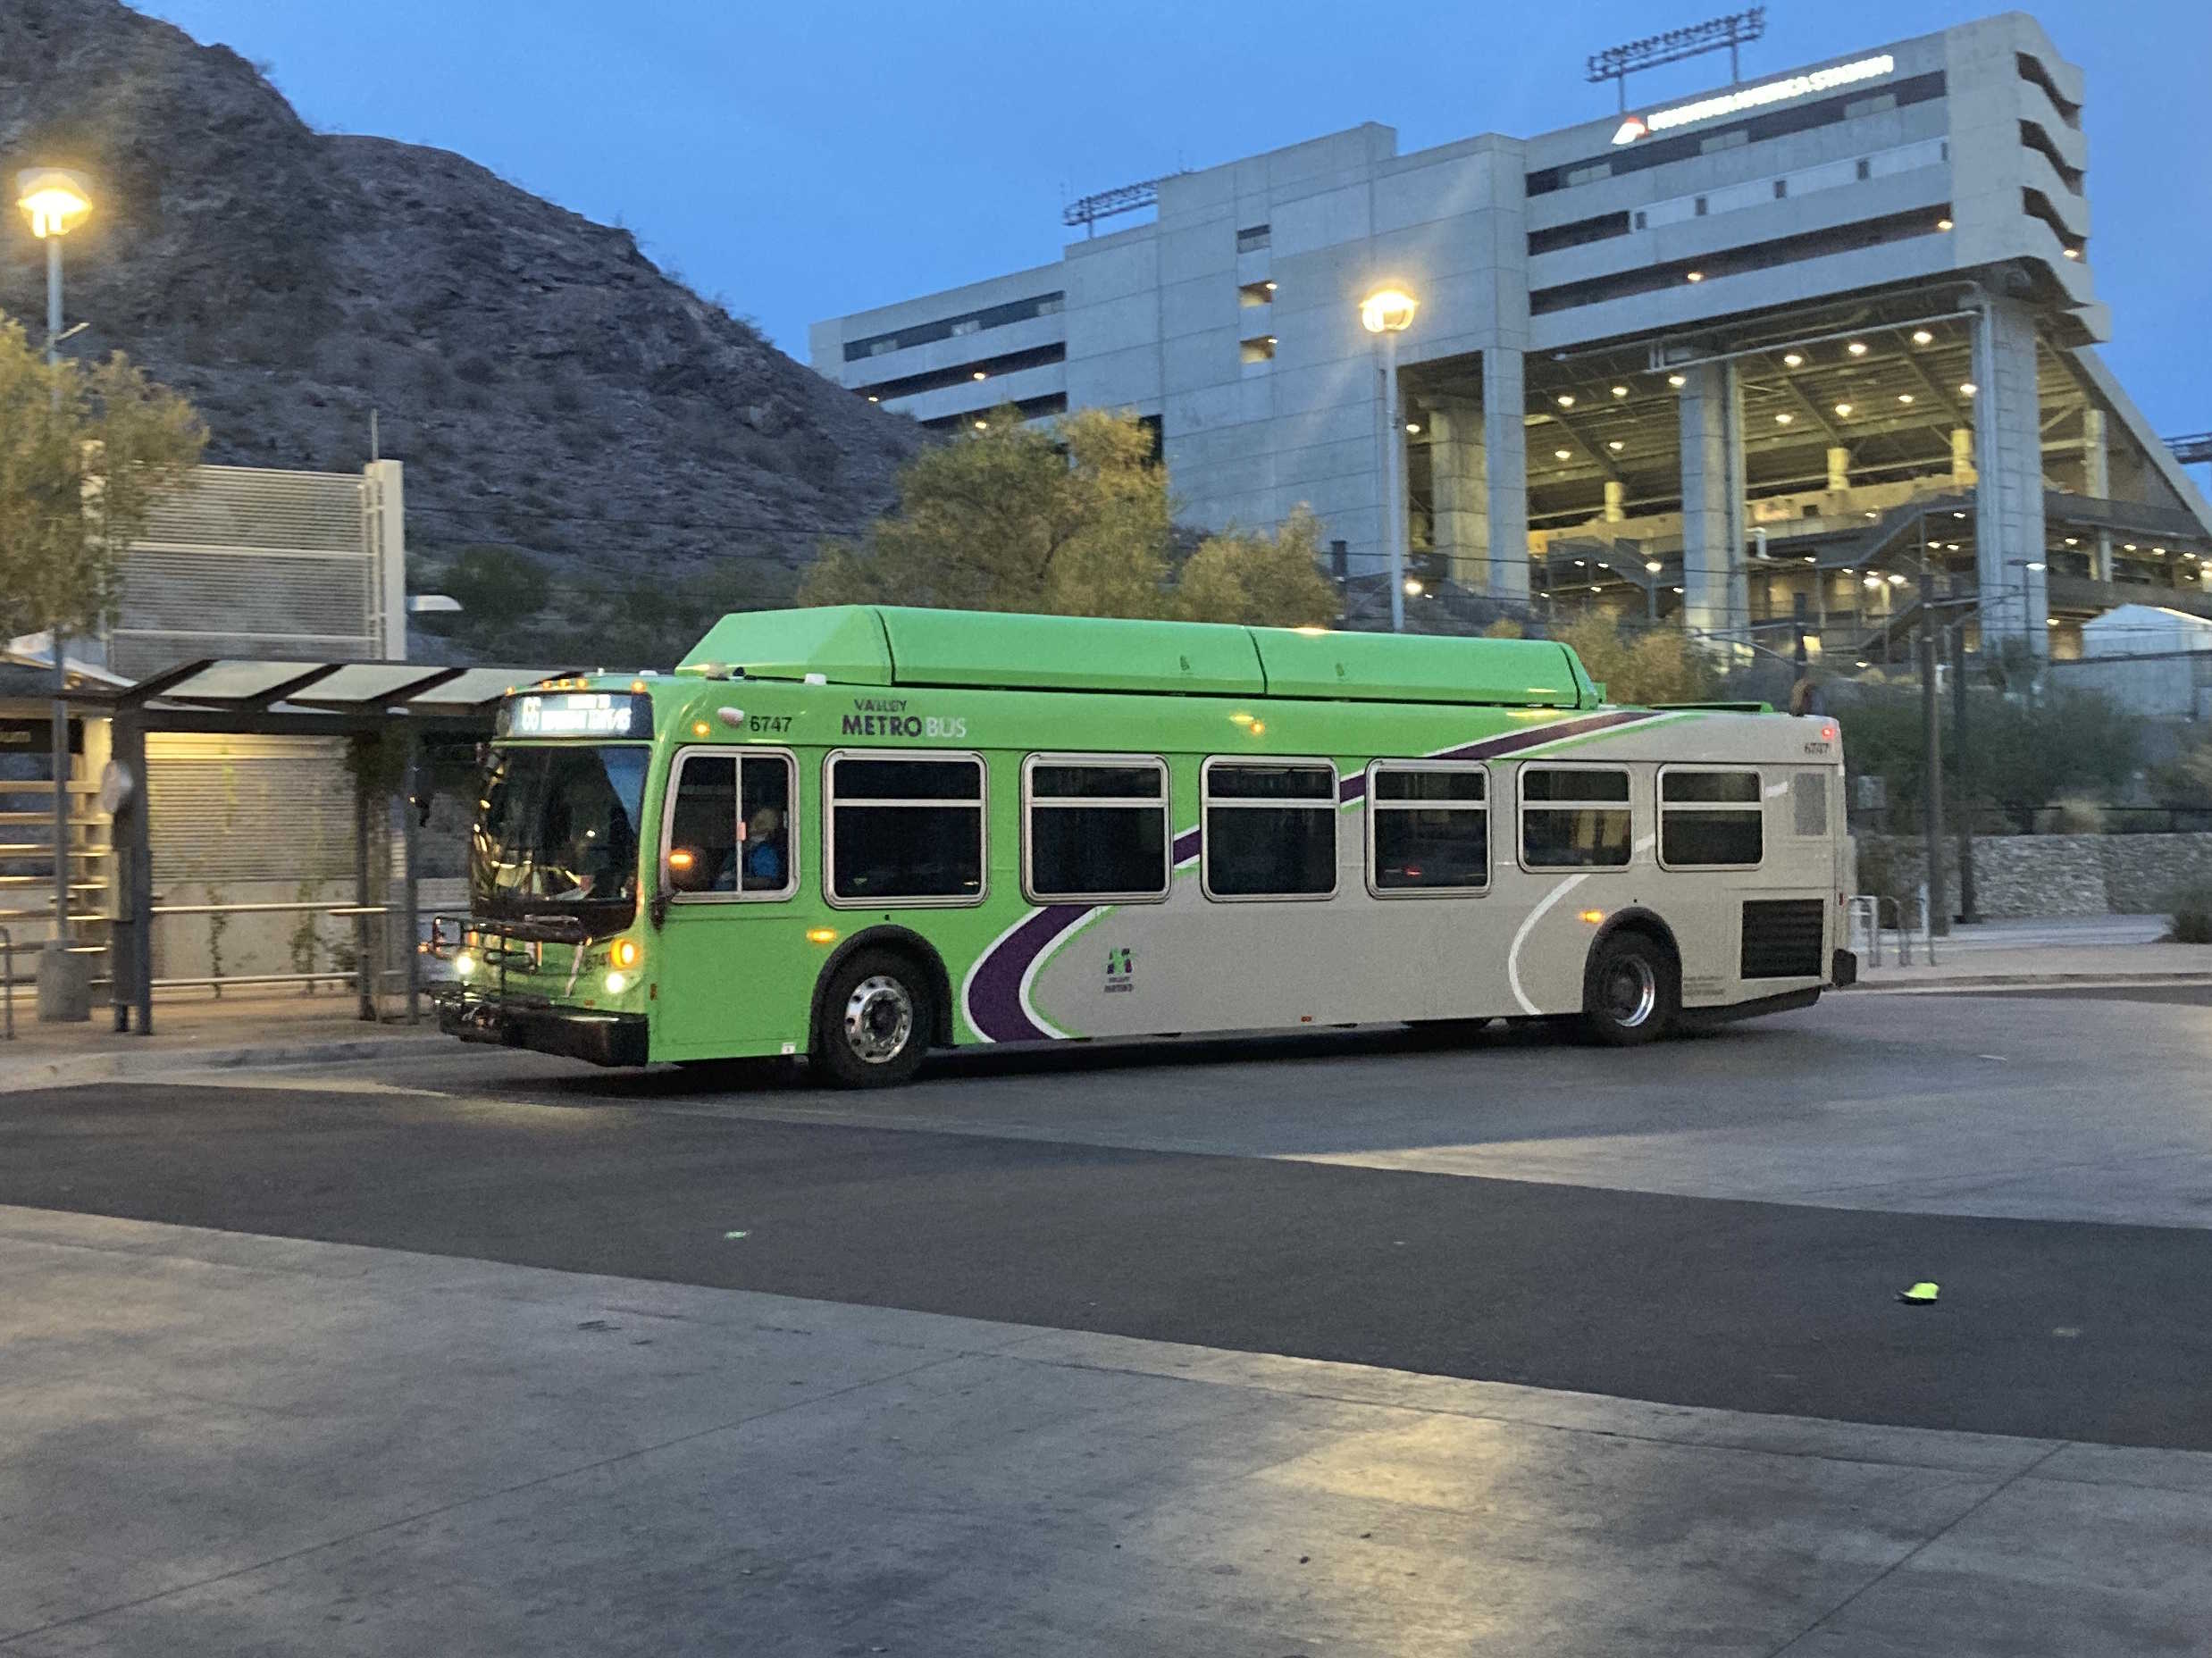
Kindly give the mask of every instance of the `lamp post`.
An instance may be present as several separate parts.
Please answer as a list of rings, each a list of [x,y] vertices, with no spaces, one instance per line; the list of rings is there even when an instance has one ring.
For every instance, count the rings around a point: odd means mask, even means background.
[[[40,1017],[76,1021],[89,1017],[88,990],[68,951],[71,853],[68,787],[70,768],[64,629],[58,616],[51,619],[49,632],[54,691],[51,711],[52,762],[54,774],[53,835],[54,864],[54,928],[41,954],[38,977]],[[88,185],[81,174],[47,167],[18,173],[19,205],[29,218],[33,235],[46,243],[47,279],[47,363],[50,370],[58,366],[62,321],[62,238],[89,213]],[[54,406],[59,409],[62,388],[57,375],[51,389]]]
[[[1418,308],[1418,302],[1401,288],[1387,286],[1371,292],[1360,305],[1362,325],[1377,339],[1382,359],[1382,409],[1378,436],[1378,456],[1384,473],[1384,536],[1387,548],[1392,632],[1403,632],[1405,588],[1404,555],[1406,537],[1396,350],[1397,336],[1409,327]]]

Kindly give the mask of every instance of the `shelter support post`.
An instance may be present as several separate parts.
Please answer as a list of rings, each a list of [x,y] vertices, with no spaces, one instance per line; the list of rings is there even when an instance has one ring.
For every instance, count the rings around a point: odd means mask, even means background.
[[[114,880],[115,917],[111,936],[111,992],[115,1029],[121,1033],[134,1028],[141,1035],[151,1034],[153,965],[151,846],[146,733],[142,718],[126,712],[114,718],[112,729],[112,759],[128,785],[113,813],[111,837],[116,866]]]

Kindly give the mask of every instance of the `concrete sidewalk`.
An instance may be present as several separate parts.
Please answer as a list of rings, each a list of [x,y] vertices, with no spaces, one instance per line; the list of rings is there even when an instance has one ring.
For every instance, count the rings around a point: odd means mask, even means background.
[[[2195,1650],[2212,1605],[2212,1456],[1734,1413],[903,1311],[23,1209],[0,1210],[0,1648],[10,1654],[1118,1654],[1236,1658],[1460,1652],[1552,1655],[2064,1654]],[[743,1250],[745,1233],[712,1231],[700,1251]],[[1897,1310],[1920,1330],[1946,1311]]]
[[[1915,938],[1911,965],[1898,966],[1893,935],[1883,939],[1884,966],[1872,967],[1861,951],[1861,987],[1888,991],[1962,991],[1970,989],[2102,984],[2181,985],[2212,984],[2212,947],[2163,942],[2168,919],[2163,916],[2039,918],[1988,922],[1960,927],[1934,942],[1935,965],[1927,965],[1924,941]]]
[[[92,1020],[73,1024],[41,1024],[29,1004],[18,1005],[15,1041],[0,1041],[0,1092],[147,1076],[183,1070],[267,1066],[397,1057],[438,1037],[426,999],[422,1024],[362,1021],[350,992],[309,998],[295,992],[156,1004],[152,1034],[116,1033],[108,1006],[96,1006]]]

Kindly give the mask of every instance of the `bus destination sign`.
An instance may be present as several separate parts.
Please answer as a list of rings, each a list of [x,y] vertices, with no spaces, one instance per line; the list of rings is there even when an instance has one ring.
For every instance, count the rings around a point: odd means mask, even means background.
[[[499,707],[497,721],[498,735],[509,738],[596,738],[623,740],[649,739],[653,733],[653,709],[649,695],[591,691],[523,694],[508,698]]]

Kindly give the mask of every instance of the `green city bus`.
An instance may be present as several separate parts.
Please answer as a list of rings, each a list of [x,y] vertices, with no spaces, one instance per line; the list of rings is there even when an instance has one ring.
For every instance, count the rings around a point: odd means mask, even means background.
[[[670,674],[600,675],[521,688],[501,703],[472,841],[470,914],[439,920],[431,948],[453,961],[440,1021],[450,1034],[624,1066],[798,1054],[844,1086],[902,1081],[931,1047],[1409,1021],[1573,1017],[1600,1042],[1638,1043],[1680,1024],[1806,1006],[1855,971],[1840,943],[1845,892],[1841,742],[1833,722],[1743,706],[1617,708],[1560,643],[847,606],[726,616]]]

